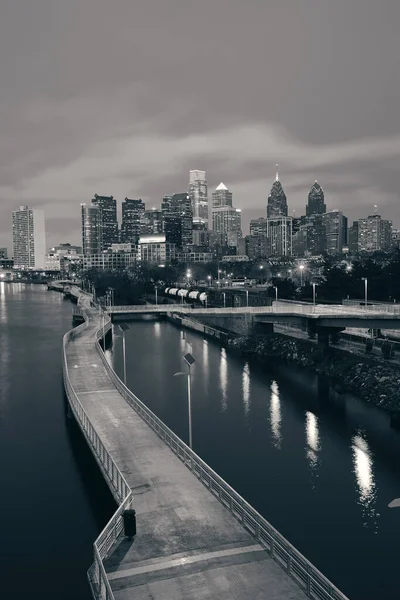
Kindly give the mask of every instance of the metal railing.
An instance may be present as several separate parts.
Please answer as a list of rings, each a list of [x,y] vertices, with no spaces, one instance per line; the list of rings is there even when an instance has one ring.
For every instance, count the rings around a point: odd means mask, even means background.
[[[219,314],[228,316],[231,314],[279,314],[313,316],[313,315],[326,316],[368,316],[372,317],[376,315],[382,316],[384,315],[390,318],[396,317],[400,318],[400,306],[372,306],[360,307],[341,305],[329,305],[279,304],[268,306],[231,307],[223,308],[208,308],[192,307],[188,305],[171,304],[165,305],[143,305],[121,306],[111,306],[106,309],[109,314],[160,313],[180,313],[184,314],[207,315]]]
[[[269,553],[274,559],[299,586],[310,599],[317,600],[349,600],[346,596],[341,592],[314,566],[299,552],[264,518],[215,472],[176,435],[146,406],[129,390],[119,378],[109,363],[98,341],[95,346],[111,379],[122,396],[137,413],[153,430],[185,465],[205,486],[255,538]]]
[[[69,377],[66,351],[69,342],[83,334],[89,323],[89,318],[83,309],[82,313],[86,320],[78,327],[66,333],[63,339],[63,376],[65,389],[71,409],[85,437],[97,463],[105,479],[108,483],[113,495],[119,506],[94,543],[94,563],[87,574],[95,598],[105,600],[114,600],[114,596],[105,570],[103,562],[123,529],[123,512],[133,505],[133,495],[128,484],[99,437],[80,401],[72,385]],[[103,332],[101,328],[96,333],[96,345]],[[111,323],[109,318],[106,327],[107,332],[111,327]]]

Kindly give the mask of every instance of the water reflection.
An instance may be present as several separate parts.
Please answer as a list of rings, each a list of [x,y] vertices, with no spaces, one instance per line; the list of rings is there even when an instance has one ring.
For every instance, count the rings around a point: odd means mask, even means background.
[[[359,503],[363,509],[363,514],[367,521],[373,520],[373,524],[377,526],[376,517],[379,516],[375,511],[376,493],[376,486],[373,471],[373,462],[372,455],[367,442],[360,431],[352,439],[352,448],[354,469],[359,497]],[[367,526],[369,522],[365,522],[364,525]]]
[[[205,338],[203,341],[203,365],[204,375],[208,377],[209,371],[209,366],[208,362],[209,352],[208,342]]]
[[[306,451],[307,458],[312,469],[314,470],[318,466],[319,458],[318,453],[321,449],[320,444],[319,428],[318,423],[318,419],[314,413],[307,411],[306,414],[306,421],[305,423],[307,444]]]
[[[221,402],[221,406],[223,412],[227,409],[227,396],[228,374],[228,364],[226,352],[225,348],[221,348],[220,361],[220,384],[222,395]]]
[[[250,368],[248,362],[246,362],[243,367],[242,380],[242,385],[243,399],[245,416],[249,416],[248,415],[250,408]]]
[[[153,328],[154,330],[154,334],[156,338],[160,338],[161,332],[161,325],[160,321],[155,321],[154,324]]]
[[[0,282],[0,322],[6,324],[8,319],[7,314],[6,302],[5,289],[5,284],[4,282]]]
[[[273,440],[273,444],[277,449],[281,449],[281,443],[282,439],[281,430],[282,417],[281,408],[281,403],[279,395],[279,390],[277,382],[273,381],[270,388],[271,389],[270,408],[270,420],[272,436]]]

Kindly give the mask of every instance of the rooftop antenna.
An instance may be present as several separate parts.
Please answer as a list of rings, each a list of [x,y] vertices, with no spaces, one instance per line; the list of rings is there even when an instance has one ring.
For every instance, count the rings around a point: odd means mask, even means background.
[[[375,203],[374,208],[374,215],[378,215],[378,207]]]
[[[296,214],[296,212],[294,208],[292,212],[293,212],[293,218],[295,218]]]
[[[276,164],[276,181],[279,181],[279,178],[278,167],[280,165]]]

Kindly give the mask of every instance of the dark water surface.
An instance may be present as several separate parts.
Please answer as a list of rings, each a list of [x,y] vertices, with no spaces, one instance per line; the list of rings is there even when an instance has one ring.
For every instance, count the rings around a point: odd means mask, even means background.
[[[185,369],[181,356],[188,351],[190,341],[195,362],[192,372],[193,449],[241,494],[352,600],[386,600],[400,598],[400,509],[387,509],[388,502],[400,495],[400,435],[390,429],[388,415],[351,397],[328,397],[318,392],[315,379],[301,371],[282,368],[278,372],[242,358],[226,353],[225,349],[193,332],[185,332],[186,340],[182,338],[182,332],[169,322],[132,322],[126,336],[128,382],[129,388],[183,439],[187,441],[187,397],[186,378],[172,375]],[[114,337],[114,347],[108,354],[122,378],[122,337]],[[114,336],[122,334],[115,325]]]
[[[89,600],[91,595],[85,574],[92,561],[92,543],[114,511],[114,502],[91,454],[75,422],[66,420],[62,375],[61,351],[63,334],[71,328],[72,310],[70,302],[64,301],[61,294],[50,292],[42,285],[0,284],[0,597],[17,599],[38,598],[42,600]]]

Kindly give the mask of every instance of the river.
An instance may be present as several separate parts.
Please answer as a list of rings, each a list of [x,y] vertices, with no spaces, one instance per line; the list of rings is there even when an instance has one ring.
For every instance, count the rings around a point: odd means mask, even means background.
[[[72,306],[59,293],[47,291],[44,286],[0,283],[0,471],[1,475],[0,514],[0,597],[13,599],[39,598],[43,600],[88,600],[92,598],[85,574],[92,561],[92,543],[115,510],[114,502],[83,437],[74,421],[66,419],[65,402],[62,379],[62,337],[72,326]]]
[[[390,600],[399,597],[400,531],[400,509],[388,509],[387,504],[400,494],[400,435],[390,428],[388,415],[351,397],[318,392],[317,380],[302,371],[283,367],[277,370],[229,353],[217,343],[194,332],[183,332],[170,323],[150,320],[130,323],[126,332],[127,386],[183,439],[188,440],[187,385],[185,377],[173,377],[174,373],[184,370],[183,354],[190,350],[196,361],[192,370],[193,449],[266,518],[298,549],[352,600]],[[121,329],[114,325],[114,344],[107,353],[119,375],[123,377]]]

